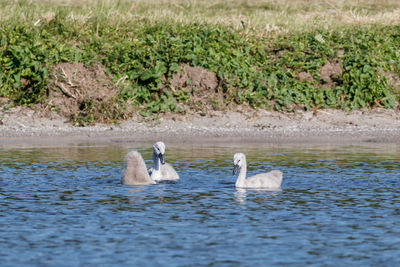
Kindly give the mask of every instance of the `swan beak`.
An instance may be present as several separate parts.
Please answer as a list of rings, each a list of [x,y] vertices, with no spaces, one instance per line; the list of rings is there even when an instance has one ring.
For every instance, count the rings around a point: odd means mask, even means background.
[[[233,175],[237,175],[236,174],[239,168],[239,165],[234,165],[233,174]]]
[[[165,159],[164,154],[159,154],[159,157],[162,165],[163,164],[164,166],[165,162]]]

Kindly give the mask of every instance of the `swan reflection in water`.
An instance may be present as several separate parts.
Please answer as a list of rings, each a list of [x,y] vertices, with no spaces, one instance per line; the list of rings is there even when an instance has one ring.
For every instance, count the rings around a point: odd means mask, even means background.
[[[256,194],[258,196],[270,196],[274,197],[279,195],[282,190],[281,188],[275,189],[262,188],[252,189],[240,188],[236,188],[234,195],[235,200],[240,204],[245,204],[248,197],[252,195],[252,194]]]

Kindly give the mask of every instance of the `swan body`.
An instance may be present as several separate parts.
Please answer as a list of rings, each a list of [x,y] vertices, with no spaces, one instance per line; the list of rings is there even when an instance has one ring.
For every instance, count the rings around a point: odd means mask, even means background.
[[[162,165],[161,165],[158,172],[153,168],[153,167],[148,170],[150,177],[152,177],[152,180],[156,181],[169,180],[175,180],[179,179],[179,176],[175,170],[170,164],[166,163]]]
[[[123,171],[121,179],[121,183],[125,185],[143,185],[156,184],[150,177],[147,171],[145,163],[141,155],[138,151],[130,151],[125,157],[125,167]]]
[[[125,158],[125,168],[122,174],[121,182],[126,185],[143,185],[154,184],[158,181],[167,180],[175,180],[179,179],[179,176],[172,166],[166,163],[165,162],[165,144],[160,141],[153,145],[153,153],[152,157],[153,161],[153,166],[148,171],[144,161],[141,155],[138,151],[132,151],[127,154]]]
[[[233,158],[234,166],[233,174],[235,175],[240,168],[240,170],[235,186],[238,188],[260,188],[279,189],[281,185],[282,179],[282,172],[278,170],[274,170],[267,173],[263,173],[250,177],[246,179],[247,168],[246,157],[243,153],[236,153]]]

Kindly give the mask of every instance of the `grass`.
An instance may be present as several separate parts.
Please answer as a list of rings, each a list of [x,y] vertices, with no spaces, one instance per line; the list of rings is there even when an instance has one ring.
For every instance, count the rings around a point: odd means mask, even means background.
[[[240,31],[245,27],[245,32],[263,36],[268,35],[272,32],[289,32],[308,31],[318,29],[336,29],[351,26],[369,24],[391,25],[400,24],[400,2],[396,0],[261,0],[156,0],[116,1],[112,0],[104,1],[87,0],[83,1],[74,0],[44,1],[37,0],[13,1],[6,1],[1,2],[2,9],[1,20],[6,21],[10,19],[14,20],[36,22],[40,19],[48,20],[60,10],[66,10],[69,14],[68,18],[80,24],[84,24],[94,17],[117,25],[123,21],[137,22],[142,20],[153,21],[161,21],[176,24],[204,23],[228,26]]]
[[[327,108],[355,109],[378,106],[392,108],[399,102],[398,93],[388,82],[385,73],[400,74],[400,2],[396,0],[377,1],[367,0],[315,1],[305,0],[237,1],[233,0],[197,1],[170,0],[128,1],[25,1],[0,1],[0,96],[10,98],[18,104],[27,105],[43,102],[47,98],[51,67],[61,62],[81,62],[88,65],[100,62],[121,88],[114,101],[123,109],[122,103],[142,110],[142,116],[163,112],[180,112],[179,104],[185,102],[189,96],[183,88],[169,88],[167,80],[175,74],[183,64],[198,66],[216,73],[225,97],[225,105],[246,103],[251,106],[280,110]],[[327,81],[320,70],[330,64],[341,64],[341,73],[333,73],[332,81]],[[109,112],[102,112],[114,120],[124,112],[119,111],[117,117]],[[299,78],[300,73],[306,73],[309,78],[304,80]],[[106,104],[104,110],[110,109]]]

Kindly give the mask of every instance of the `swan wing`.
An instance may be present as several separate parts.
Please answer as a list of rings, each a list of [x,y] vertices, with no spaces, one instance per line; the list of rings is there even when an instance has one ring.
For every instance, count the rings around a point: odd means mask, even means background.
[[[149,175],[144,161],[141,155],[138,151],[130,151],[125,157],[125,167],[122,174],[121,180],[122,184],[127,185],[142,185],[155,184],[155,182],[151,179]]]

